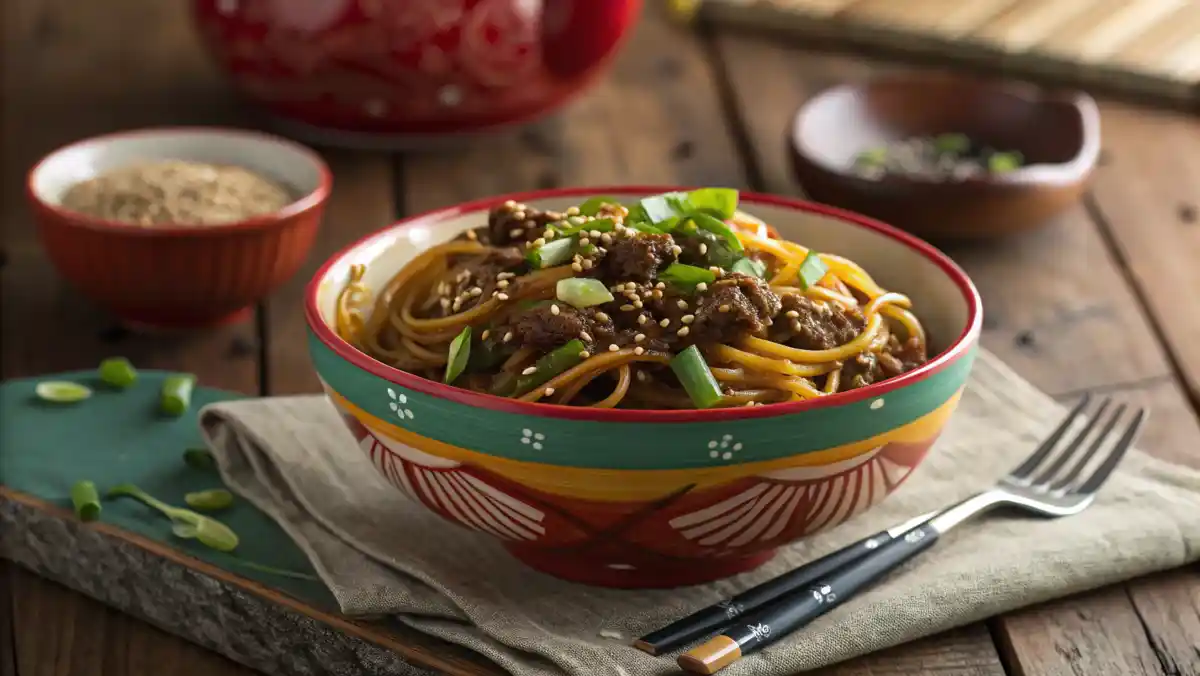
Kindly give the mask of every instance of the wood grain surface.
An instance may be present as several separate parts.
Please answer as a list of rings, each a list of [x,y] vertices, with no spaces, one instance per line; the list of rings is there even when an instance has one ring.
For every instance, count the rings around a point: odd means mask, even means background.
[[[231,97],[189,31],[185,3],[137,0],[82,3],[65,0],[10,0],[3,5],[3,61],[23,65],[5,70],[0,205],[0,378],[93,366],[103,356],[124,353],[140,365],[191,370],[210,385],[258,395],[318,391],[303,341],[302,292],[308,277],[328,254],[400,216],[492,193],[564,185],[620,183],[723,184],[785,194],[802,194],[787,171],[781,138],[794,109],[824,86],[873,75],[895,66],[855,58],[825,55],[731,31],[687,32],[649,11],[609,75],[559,115],[515,133],[435,156],[326,152],[337,184],[322,233],[304,271],[266,301],[250,323],[181,337],[134,335],[120,328],[58,280],[37,244],[21,192],[25,170],[53,147],[97,132],[173,122],[253,126],[256,122]],[[1086,391],[1109,391],[1152,406],[1155,414],[1141,445],[1161,457],[1200,468],[1200,320],[1195,295],[1200,286],[1200,123],[1185,115],[1105,102],[1103,109],[1106,161],[1085,204],[1047,230],[985,247],[955,247],[948,252],[977,280],[987,306],[984,344],[1040,387],[1066,402]],[[1200,569],[1191,566],[1015,613],[822,670],[824,676],[896,675],[983,676],[1046,674],[1200,676]],[[0,560],[0,675],[251,674],[246,668]],[[498,669],[442,644],[369,624],[358,624],[371,639],[456,675],[498,673]],[[945,15],[946,30],[973,19],[961,10]],[[131,24],[143,38],[128,39]]]

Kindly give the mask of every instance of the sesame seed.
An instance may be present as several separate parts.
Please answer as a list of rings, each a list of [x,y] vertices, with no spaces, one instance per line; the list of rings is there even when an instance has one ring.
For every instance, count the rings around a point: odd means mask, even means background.
[[[526,213],[523,211],[514,211],[512,215],[514,219],[519,220],[524,220],[526,217]]]
[[[538,226],[538,225],[535,221],[531,220],[526,220],[523,224],[524,227],[529,228],[533,228]]]
[[[579,336],[582,340],[590,342],[592,339],[591,335],[585,331],[580,331]]]
[[[600,239],[603,233],[602,233],[598,230],[590,230],[588,234],[593,238]]]
[[[665,328],[669,326],[670,322],[669,318],[663,318],[659,323],[660,327]]]
[[[638,285],[634,282],[630,281],[625,284],[625,289],[632,291],[636,291]]]
[[[577,216],[581,213],[578,207],[573,206],[568,208],[565,212],[567,216]]]
[[[594,266],[592,260],[588,259],[585,259],[581,262],[581,266],[585,269],[590,269]]]
[[[599,238],[603,244],[608,245],[612,244],[613,240],[610,234],[606,233],[601,233]]]
[[[639,314],[637,321],[639,325],[643,325],[648,321],[647,317],[643,314]]]
[[[695,314],[688,314],[681,317],[681,322],[685,324],[691,324],[695,318]]]
[[[723,304],[718,307],[718,311],[723,313],[727,313],[728,312],[732,309],[730,305],[728,304]]]
[[[546,387],[544,390],[544,396],[551,396],[555,393],[555,388],[551,387]]]
[[[508,342],[512,339],[514,335],[513,332],[509,331],[510,332],[506,332],[502,339],[502,342]]]
[[[677,331],[677,335],[680,337],[685,337],[690,331],[689,327],[685,326]]]
[[[503,280],[510,279],[516,276],[515,273],[507,272],[502,272],[497,275],[497,280]]]
[[[580,262],[572,263],[571,268],[574,272],[583,272],[583,267]]]
[[[696,291],[701,292],[705,292],[708,288],[708,287],[706,283],[701,282],[696,285]]]
[[[501,280],[496,283],[496,284],[499,289],[504,289],[508,287],[510,283],[508,280]]]
[[[700,243],[698,248],[700,255],[704,255],[707,253],[708,249],[707,245],[704,243]]]
[[[634,348],[634,354],[636,355],[640,355],[644,354],[645,351],[643,347],[639,346],[638,346]]]
[[[586,359],[590,357],[590,353],[588,351],[584,350],[580,352],[578,356],[582,359]]]
[[[632,305],[636,308],[640,309],[642,308],[644,304],[641,300],[635,300]]]
[[[552,304],[550,307],[551,314],[556,316],[560,314],[561,311],[557,304]]]
[[[598,321],[603,322],[607,322],[611,319],[606,313],[602,312],[596,312],[594,318]]]
[[[565,216],[561,212],[551,211],[544,212],[545,217],[551,220],[556,221],[562,220]]]
[[[665,283],[660,281],[661,282],[659,282],[655,284],[655,288],[661,290],[666,288],[666,284]]]
[[[579,225],[585,222],[585,219],[577,215],[571,216],[565,220],[572,225]]]
[[[453,303],[452,308],[453,312],[458,312],[461,308],[463,302],[461,298],[456,298]]]
[[[618,345],[614,343],[615,344],[610,344],[608,347],[608,351],[612,352],[616,352],[620,349]]]
[[[680,309],[684,309],[684,310],[688,309],[688,303],[684,300],[681,299],[677,301],[677,307]]]
[[[757,404],[756,403],[756,402],[752,400],[747,402],[743,405],[746,407],[752,407]]]
[[[465,234],[468,240],[476,241],[478,237],[476,232],[473,230],[467,230]]]
[[[640,370],[636,372],[636,377],[639,381],[644,382],[648,380],[648,375],[644,372]]]
[[[635,309],[633,305],[628,303],[626,304],[621,305],[619,309],[623,311],[631,311]]]
[[[641,333],[635,334],[634,341],[637,343],[643,342],[646,338],[645,334]]]
[[[469,292],[471,297],[476,297],[481,296],[483,292],[481,287],[472,287]]]
[[[790,310],[785,313],[785,317],[792,318],[797,318],[799,317],[799,313],[794,310]]]
[[[481,335],[481,340],[487,340],[490,335],[490,330],[484,330]]]
[[[587,237],[580,237],[578,244],[580,246],[586,246],[590,244],[590,239]]]
[[[510,237],[515,238],[520,237],[524,234],[524,230],[520,228],[511,229],[509,233]]]
[[[548,239],[553,239],[556,235],[554,230],[547,228],[543,233],[543,238]]]
[[[506,301],[509,300],[509,295],[501,292],[497,294],[497,298],[502,301]]]
[[[511,200],[506,200],[503,204],[503,206],[507,208],[512,209],[516,207],[516,203],[515,201],[510,199]]]
[[[671,249],[672,253],[677,257],[682,253],[682,249],[679,245],[674,245]]]
[[[663,294],[661,290],[657,289],[655,289],[651,295],[654,299],[659,299],[663,298]]]
[[[531,245],[538,247],[544,246],[546,244],[546,240],[543,238],[538,238],[533,241]]]
[[[714,274],[714,275],[719,276],[722,274],[722,269],[717,266],[710,266],[708,270]]]
[[[438,300],[440,305],[443,309],[449,308],[451,301],[447,298],[442,298]]]
[[[531,375],[537,372],[537,366],[532,366],[525,368],[522,372],[523,375]]]

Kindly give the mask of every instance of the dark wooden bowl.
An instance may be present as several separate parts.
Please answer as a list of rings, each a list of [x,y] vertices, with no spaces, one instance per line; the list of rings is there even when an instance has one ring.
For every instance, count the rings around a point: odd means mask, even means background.
[[[907,75],[889,76],[858,85],[842,85],[825,90],[807,102],[796,112],[789,136],[793,173],[809,197],[817,201],[862,213],[930,239],[981,239],[1037,228],[1076,202],[1083,192],[1100,152],[1100,120],[1095,100],[1083,93],[1050,91],[1029,85],[947,75]],[[1022,152],[1026,164],[1013,172],[953,181],[890,174],[877,181],[856,176],[852,166],[859,152],[897,139],[952,132],[965,134],[973,140],[1001,150]]]

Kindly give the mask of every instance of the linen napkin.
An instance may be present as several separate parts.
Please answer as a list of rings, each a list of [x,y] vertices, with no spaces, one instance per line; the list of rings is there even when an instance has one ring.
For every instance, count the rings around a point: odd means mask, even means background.
[[[408,500],[379,475],[323,396],[273,398],[214,404],[201,413],[201,425],[229,487],[272,516],[305,551],[347,615],[396,615],[403,623],[483,654],[514,674],[645,676],[678,672],[672,656],[651,657],[629,646],[633,638],[860,538],[984,489],[1017,464],[1062,417],[1065,410],[988,354],[981,353],[956,414],[927,458],[893,497],[842,526],[789,547],[760,569],[713,584],[662,591],[632,591],[595,588],[566,582],[532,571],[509,556],[492,537],[451,526]],[[1131,452],[1091,508],[1074,517],[1048,520],[995,513],[952,531],[935,547],[870,590],[795,633],[726,669],[728,676],[788,674],[827,665],[1028,605],[1200,559],[1200,473]]]

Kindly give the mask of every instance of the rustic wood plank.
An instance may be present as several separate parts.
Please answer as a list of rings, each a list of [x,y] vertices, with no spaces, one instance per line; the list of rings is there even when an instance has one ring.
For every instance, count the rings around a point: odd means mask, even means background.
[[[1133,581],[1127,586],[1135,609],[1151,641],[1151,646],[1167,674],[1182,676],[1200,676],[1200,567],[1194,565],[1186,569],[1167,572]]]
[[[13,602],[13,593],[15,574],[14,565],[0,558],[0,676],[17,676],[17,655],[15,639],[15,610]]]
[[[353,241],[392,222],[397,212],[393,199],[393,160],[387,155],[331,151],[324,154],[334,175],[335,187],[328,204],[324,223],[306,263],[296,275],[267,301],[265,329],[266,393],[274,395],[320,392],[321,388],[309,358],[305,336],[304,291],[315,270],[330,256]]]
[[[930,637],[910,644],[901,645],[837,665],[813,672],[813,676],[911,676],[921,674],[933,676],[1005,676],[1004,668],[997,658],[996,648],[985,624],[979,623]]]
[[[1200,121],[1194,117],[1106,102],[1102,106],[1102,118],[1108,162],[1098,170],[1092,193],[1092,204],[1151,313],[1183,375],[1194,402],[1200,403],[1200,313],[1195,311],[1195,292],[1200,286],[1200,205],[1197,188],[1200,183]]]

